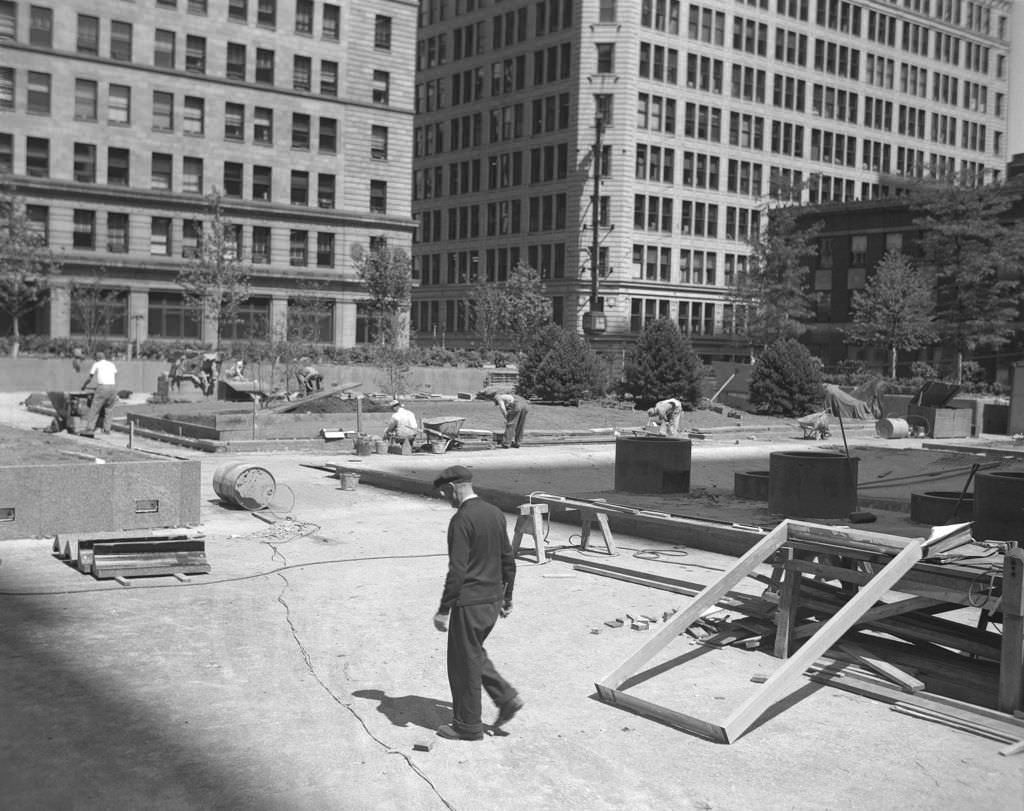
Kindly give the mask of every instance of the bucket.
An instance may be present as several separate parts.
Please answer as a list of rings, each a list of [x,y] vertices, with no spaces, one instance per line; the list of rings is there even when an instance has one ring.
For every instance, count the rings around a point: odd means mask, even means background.
[[[373,453],[374,444],[373,441],[365,437],[361,437],[357,436],[354,440],[354,450],[357,456],[367,456]]]
[[[381,440],[376,440],[374,443],[374,453],[379,454],[384,454],[388,453],[389,443],[385,441]]]
[[[442,454],[446,452],[447,446],[447,440],[435,440],[430,442],[430,449],[433,454]]]
[[[341,490],[353,491],[357,489],[360,476],[358,473],[348,472],[339,472],[340,486]]]
[[[264,468],[245,463],[230,463],[219,468],[215,473],[213,481],[213,489],[222,500],[231,505],[245,510],[259,510],[268,507],[276,492],[276,482],[271,473]]]
[[[876,421],[876,432],[881,438],[888,439],[895,439],[908,437],[910,433],[910,426],[907,420],[900,418],[884,418]]]

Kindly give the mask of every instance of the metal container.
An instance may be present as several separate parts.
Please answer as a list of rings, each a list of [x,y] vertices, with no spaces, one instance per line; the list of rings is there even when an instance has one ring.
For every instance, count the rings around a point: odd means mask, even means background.
[[[213,481],[213,488],[216,494],[229,505],[248,510],[259,510],[268,507],[276,492],[276,482],[272,474],[264,468],[245,463],[230,463],[219,468],[215,473]]]

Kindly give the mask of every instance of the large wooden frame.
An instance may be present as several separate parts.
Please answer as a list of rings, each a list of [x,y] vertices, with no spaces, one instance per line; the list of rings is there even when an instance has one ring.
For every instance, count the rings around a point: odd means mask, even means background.
[[[727,717],[721,725],[672,710],[626,693],[621,685],[674,639],[789,540],[790,520],[785,520],[737,561],[735,565],[697,595],[687,607],[664,625],[657,634],[613,672],[595,685],[601,701],[630,710],[718,742],[733,743],[773,704],[789,691],[801,673],[829,648],[919,561],[922,555],[922,542],[913,538],[790,658],[764,682],[762,686]]]

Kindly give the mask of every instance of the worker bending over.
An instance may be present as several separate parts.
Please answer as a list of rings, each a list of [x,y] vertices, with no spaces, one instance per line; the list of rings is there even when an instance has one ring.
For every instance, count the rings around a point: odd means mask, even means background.
[[[307,356],[300,359],[300,367],[296,372],[296,377],[303,395],[308,395],[315,391],[322,391],[322,385],[323,377],[316,367],[312,365],[311,361]]]
[[[683,409],[680,401],[675,398],[668,398],[658,402],[648,410],[648,426],[656,429],[659,434],[670,436],[675,436],[679,434],[681,417]]]
[[[501,448],[519,448],[524,431],[529,405],[527,400],[520,396],[506,393],[496,393],[493,398],[495,403],[501,411],[505,420],[505,428]]]
[[[413,412],[403,407],[400,401],[396,399],[391,401],[390,406],[393,415],[384,433],[384,440],[396,440],[403,441],[407,439],[412,439],[418,434],[418,425],[417,420]]]

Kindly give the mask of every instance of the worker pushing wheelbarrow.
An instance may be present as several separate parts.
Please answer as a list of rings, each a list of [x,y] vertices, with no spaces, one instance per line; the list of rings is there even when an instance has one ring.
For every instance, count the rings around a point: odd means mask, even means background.
[[[465,418],[449,416],[435,418],[430,420],[422,419],[423,431],[431,443],[443,443],[443,451],[463,447],[458,437]]]

